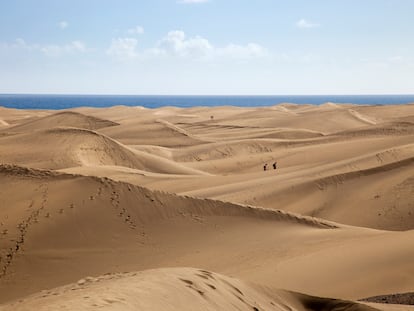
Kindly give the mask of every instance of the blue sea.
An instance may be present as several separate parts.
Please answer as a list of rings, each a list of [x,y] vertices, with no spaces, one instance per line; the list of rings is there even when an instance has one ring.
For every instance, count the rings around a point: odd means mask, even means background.
[[[23,109],[63,109],[86,106],[91,107],[108,107],[117,105],[134,106],[142,106],[148,108],[156,108],[166,106],[184,107],[205,106],[227,106],[250,107],[270,106],[282,103],[310,104],[317,105],[328,102],[339,103],[349,103],[365,105],[374,105],[414,103],[414,95],[309,95],[293,96],[287,95],[263,96],[170,96],[144,95],[58,95],[0,94],[0,106]]]

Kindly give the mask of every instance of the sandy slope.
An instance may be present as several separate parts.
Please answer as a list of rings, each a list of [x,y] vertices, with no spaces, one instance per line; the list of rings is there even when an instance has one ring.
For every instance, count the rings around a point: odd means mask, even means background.
[[[109,165],[126,167],[146,171],[146,170],[164,173],[179,174],[204,174],[194,169],[188,168],[155,155],[145,153],[131,149],[104,135],[91,130],[68,127],[59,127],[20,134],[14,134],[0,137],[0,160],[4,163],[14,163],[37,168],[59,169],[80,166],[92,166]]]
[[[104,276],[81,279],[76,283],[38,293],[25,299],[5,306],[3,310],[21,311],[26,310],[49,310],[53,309],[66,310],[80,309],[85,310],[180,310],[308,310],[318,309],[341,310],[347,309],[358,310],[379,310],[354,302],[314,297],[278,290],[261,288],[244,282],[202,269],[186,268],[170,268],[118,274],[109,274]]]
[[[1,191],[4,206],[10,207],[2,210],[2,264],[5,274],[2,278],[0,294],[3,300],[74,281],[86,275],[98,275],[108,272],[131,271],[169,266],[195,266],[235,276],[261,284],[278,288],[285,288],[316,295],[355,299],[386,293],[407,291],[412,287],[411,276],[414,271],[412,241],[414,232],[396,233],[345,227],[317,219],[294,215],[283,212],[246,207],[218,201],[202,200],[149,191],[142,188],[108,180],[33,170],[12,166],[3,166],[1,170],[1,182],[8,181]],[[12,189],[25,189],[25,197]],[[405,276],[393,277],[399,271],[404,271]]]
[[[4,127],[11,127],[20,124],[27,123],[40,118],[53,114],[53,112],[42,110],[25,110],[6,108],[0,106],[0,113],[2,121]]]
[[[27,132],[34,131],[42,129],[48,129],[61,126],[62,127],[73,127],[94,130],[106,127],[114,126],[118,125],[118,123],[90,116],[85,115],[80,113],[69,111],[65,111],[56,113],[27,122],[8,128],[8,132]]]
[[[141,107],[79,108],[74,112],[28,111],[0,108],[0,303],[93,276],[85,284],[73,285],[35,295],[7,308],[49,308],[70,300],[73,306],[103,307],[116,310],[120,306],[135,308],[151,305],[152,310],[170,307],[174,309],[257,309],[312,310],[320,308],[362,308],[351,303],[304,296],[281,291],[276,288],[324,297],[355,299],[414,291],[414,255],[412,244],[414,237],[414,105],[375,107],[329,104],[319,106],[286,104],[264,108],[207,107],[146,109]],[[196,270],[189,268],[170,270],[165,267],[196,267],[240,279],[236,280],[214,274],[247,292],[244,302],[235,296],[232,288],[216,280],[213,288],[201,282]],[[403,307],[372,305],[378,309],[402,310]],[[193,289],[200,285],[207,294],[203,296]],[[274,161],[279,162],[277,171],[270,167]],[[128,274],[112,274],[127,271],[145,271]],[[270,170],[263,171],[263,163],[268,163]],[[194,283],[180,281],[180,276]],[[140,291],[145,285],[150,293]],[[163,301],[165,295],[174,299]]]
[[[180,178],[180,176],[147,174],[145,178],[133,171],[104,169],[100,171],[82,168],[69,170],[72,172],[93,175],[106,176],[156,189],[202,197],[207,197],[274,208],[290,210],[304,214],[317,216],[348,224],[384,229],[401,230],[414,228],[411,197],[413,193],[412,182],[414,149],[413,145],[414,137],[411,132],[386,135],[367,135],[365,127],[358,136],[356,130],[351,136],[340,136],[303,140],[289,140],[249,139],[205,144],[177,149],[171,148],[133,145],[134,149],[147,153],[154,154],[200,171],[208,172],[212,175],[201,178]],[[277,159],[280,169],[276,171],[263,172],[261,167],[266,161],[270,164]],[[357,198],[361,204],[353,204]]]
[[[413,194],[414,156],[414,145],[410,144],[395,148],[390,148],[361,156],[352,157],[348,154],[345,160],[339,160],[333,164],[329,164],[307,167],[301,166],[299,170],[281,169],[276,173],[272,171],[259,174],[240,174],[238,179],[232,177],[226,178],[220,186],[216,183],[211,186],[206,184],[200,185],[201,189],[186,191],[182,189],[176,189],[185,194],[206,197],[212,197],[236,202],[252,204],[275,208],[281,208],[301,213],[325,218],[345,223],[384,229],[402,230],[414,228],[413,210],[414,206],[411,199]],[[312,156],[313,148],[304,148],[303,152],[308,158]],[[350,149],[363,150],[364,146],[352,144]],[[294,161],[296,154],[283,160],[287,165],[289,160]],[[345,156],[346,144],[342,143],[343,152],[341,156]],[[328,158],[330,154],[319,156],[319,160],[324,157]],[[299,192],[301,197],[293,198]],[[330,151],[326,147],[325,152]]]

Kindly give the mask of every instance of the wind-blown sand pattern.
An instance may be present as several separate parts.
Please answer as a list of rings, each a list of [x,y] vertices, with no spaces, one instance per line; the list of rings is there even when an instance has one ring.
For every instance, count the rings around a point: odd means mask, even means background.
[[[0,310],[352,310],[414,310],[410,303],[414,286],[414,105],[386,106],[360,106],[328,103],[320,106],[285,104],[264,108],[208,107],[146,109],[141,107],[79,108],[68,111],[35,111],[0,108]],[[271,166],[277,160],[277,170]]]

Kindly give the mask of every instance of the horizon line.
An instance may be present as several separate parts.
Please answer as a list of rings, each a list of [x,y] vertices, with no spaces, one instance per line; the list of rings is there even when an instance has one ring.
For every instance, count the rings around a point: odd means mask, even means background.
[[[167,96],[176,97],[266,97],[289,96],[352,96],[414,96],[414,93],[371,93],[357,94],[359,93],[351,94],[290,94],[121,94],[107,93],[109,94],[101,93],[102,94],[96,93],[0,93],[0,96],[9,95],[23,95],[40,96],[44,95],[49,96],[150,96],[169,97]]]

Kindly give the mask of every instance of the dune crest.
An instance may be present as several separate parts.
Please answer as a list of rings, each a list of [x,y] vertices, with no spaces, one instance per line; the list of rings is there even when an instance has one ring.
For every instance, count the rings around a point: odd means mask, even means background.
[[[201,269],[189,268],[170,268],[118,274],[110,274],[98,277],[87,277],[80,280],[76,283],[45,291],[30,296],[17,302],[13,302],[3,306],[2,310],[25,311],[34,308],[39,311],[52,309],[67,310],[81,309],[86,310],[99,310],[103,308],[113,310],[223,310],[273,310],[277,311],[294,310],[314,310],[318,309],[341,310],[347,309],[372,311],[377,309],[354,302],[314,297],[276,290],[265,290],[245,283],[239,280]]]
[[[8,131],[13,132],[28,132],[36,130],[44,129],[48,129],[56,127],[71,127],[82,128],[92,130],[100,129],[101,128],[119,125],[118,123],[87,115],[72,111],[62,111],[64,112],[59,112],[46,116],[24,123],[8,128]]]
[[[66,127],[59,127],[33,132],[6,136],[0,139],[0,160],[4,163],[14,163],[31,167],[47,169],[61,169],[82,166],[119,166],[147,171],[163,172],[182,174],[204,174],[194,169],[184,167],[161,157],[132,149],[106,136],[95,131],[85,129]]]

